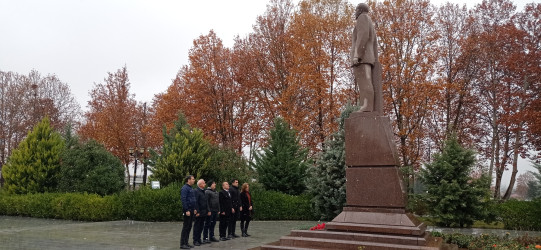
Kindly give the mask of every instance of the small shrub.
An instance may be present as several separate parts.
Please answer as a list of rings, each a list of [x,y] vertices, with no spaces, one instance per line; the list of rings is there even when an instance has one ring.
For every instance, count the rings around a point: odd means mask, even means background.
[[[525,201],[511,200],[501,204],[496,208],[498,216],[504,224],[506,229],[519,230],[541,230],[541,198],[533,201]]]
[[[534,237],[526,235],[522,236],[521,236],[517,238],[516,237],[516,241],[521,245],[526,246],[533,245],[541,243],[541,236]]]
[[[436,231],[432,231],[431,234],[431,236],[436,237],[442,237],[443,239],[443,233]]]
[[[535,249],[535,246],[541,244],[541,236],[535,237],[523,236],[516,238],[511,238],[508,232],[505,236],[500,236],[492,234],[483,234],[478,236],[470,235],[466,235],[458,233],[448,234],[432,233],[433,236],[438,237],[442,237],[446,243],[452,244],[456,244],[459,248],[468,249]]]
[[[443,239],[448,243],[452,244],[456,244],[459,248],[468,248],[468,247],[471,241],[472,242],[475,237],[476,236],[470,235],[466,235],[458,233],[455,233],[451,234],[445,234],[443,235]]]

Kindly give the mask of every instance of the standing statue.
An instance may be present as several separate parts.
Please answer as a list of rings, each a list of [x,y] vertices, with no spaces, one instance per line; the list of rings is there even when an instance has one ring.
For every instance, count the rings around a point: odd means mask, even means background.
[[[377,102],[378,88],[373,78],[373,71],[374,67],[378,62],[376,33],[375,32],[374,25],[371,19],[368,15],[369,7],[366,3],[360,3],[356,8],[355,16],[356,18],[356,24],[353,31],[351,52],[352,68],[355,80],[356,87],[359,92],[359,99],[360,111],[365,112],[380,111]]]

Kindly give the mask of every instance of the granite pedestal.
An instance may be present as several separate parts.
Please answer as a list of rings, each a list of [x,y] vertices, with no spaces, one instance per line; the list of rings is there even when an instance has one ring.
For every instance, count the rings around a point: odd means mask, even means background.
[[[326,225],[325,231],[293,230],[289,236],[282,237],[279,242],[260,247],[263,249],[356,249],[437,249],[441,248],[441,239],[432,239],[426,231],[426,225],[418,220],[411,214],[406,212],[407,194],[398,168],[399,160],[389,118],[381,116],[379,112],[355,112],[350,115],[345,124],[346,152],[346,199],[347,205],[339,215]]]

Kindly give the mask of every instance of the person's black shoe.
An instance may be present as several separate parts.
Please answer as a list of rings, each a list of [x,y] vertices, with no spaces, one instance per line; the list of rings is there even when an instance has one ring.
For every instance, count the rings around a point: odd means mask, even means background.
[[[204,239],[202,243],[203,244],[209,244],[210,242],[211,241],[207,238],[208,239]]]
[[[219,240],[218,240],[214,237],[213,237],[209,240],[212,242],[219,242]]]
[[[182,249],[190,249],[190,247],[186,245],[183,245],[179,248]]]
[[[231,235],[235,238],[238,238],[241,237],[235,234]]]
[[[187,244],[188,247],[190,248],[194,248],[194,246],[192,245]]]
[[[196,241],[192,244],[194,244],[194,246],[199,246],[202,244],[200,242]]]
[[[229,239],[233,239],[234,238],[233,235],[229,235],[225,238]]]
[[[221,237],[220,239],[221,241],[225,241],[229,240],[229,239],[225,237]]]
[[[248,236],[244,233],[242,233],[242,237],[246,237]]]
[[[250,237],[252,235],[249,235],[246,231],[245,233],[246,237]]]

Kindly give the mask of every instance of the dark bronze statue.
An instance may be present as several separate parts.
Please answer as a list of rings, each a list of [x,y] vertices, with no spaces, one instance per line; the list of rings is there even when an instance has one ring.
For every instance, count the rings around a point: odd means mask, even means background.
[[[351,52],[352,68],[355,79],[356,87],[359,93],[359,98],[360,112],[370,112],[375,111],[376,102],[375,93],[376,89],[373,77],[373,70],[376,63],[378,63],[377,46],[377,40],[373,22],[368,15],[369,7],[366,3],[360,3],[356,8],[356,24],[353,31]]]

